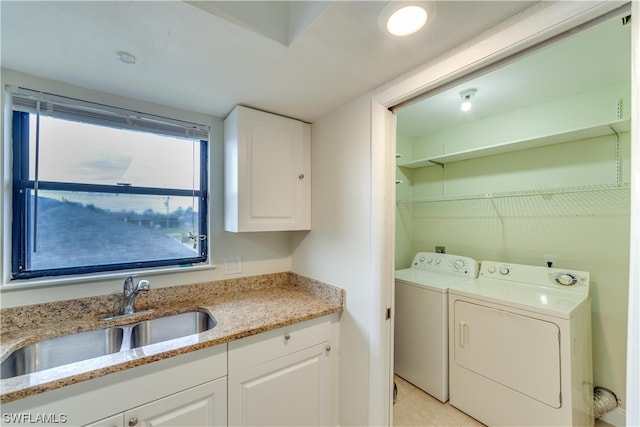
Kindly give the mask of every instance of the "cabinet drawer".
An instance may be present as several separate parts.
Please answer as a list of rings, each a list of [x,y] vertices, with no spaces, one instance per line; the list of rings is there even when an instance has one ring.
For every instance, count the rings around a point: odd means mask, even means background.
[[[229,374],[240,371],[330,340],[331,324],[329,318],[324,317],[297,324],[234,341],[228,344],[228,366]]]

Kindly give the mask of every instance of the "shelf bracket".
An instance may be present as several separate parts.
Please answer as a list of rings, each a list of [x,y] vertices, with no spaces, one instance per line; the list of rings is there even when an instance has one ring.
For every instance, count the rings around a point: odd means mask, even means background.
[[[503,229],[504,229],[505,223],[504,225],[504,220],[495,202],[493,197],[489,197],[489,199],[499,219]]]
[[[430,162],[437,165],[441,166],[443,168],[445,167],[445,163],[439,162],[432,160],[427,160]]]
[[[610,124],[609,123],[609,127],[615,135],[616,137],[616,148],[615,146],[616,154],[615,152],[616,160],[615,158],[616,164],[616,185],[620,186],[621,182],[621,165],[620,156],[621,158],[620,151],[620,135],[618,131]]]

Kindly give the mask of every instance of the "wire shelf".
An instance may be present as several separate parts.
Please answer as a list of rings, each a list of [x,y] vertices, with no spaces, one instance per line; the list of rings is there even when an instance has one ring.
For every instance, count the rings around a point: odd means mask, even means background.
[[[621,190],[630,190],[630,183],[622,183],[620,184],[611,184],[565,187],[524,190],[501,192],[489,192],[480,194],[448,195],[434,196],[416,199],[410,199],[398,200],[396,204],[411,204],[449,201],[472,200],[479,200],[520,197],[543,196],[552,196],[558,194],[578,194],[583,193],[606,192]]]

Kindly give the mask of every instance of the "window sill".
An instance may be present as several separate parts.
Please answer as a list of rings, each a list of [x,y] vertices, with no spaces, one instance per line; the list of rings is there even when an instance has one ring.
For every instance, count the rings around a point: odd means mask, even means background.
[[[86,284],[89,282],[103,282],[113,280],[120,280],[130,275],[147,276],[166,274],[183,273],[207,270],[212,270],[218,267],[214,264],[202,264],[198,265],[182,266],[142,269],[136,270],[98,273],[82,275],[61,277],[46,277],[33,279],[15,280],[10,280],[6,279],[0,288],[0,293],[32,289],[55,286],[81,284]]]

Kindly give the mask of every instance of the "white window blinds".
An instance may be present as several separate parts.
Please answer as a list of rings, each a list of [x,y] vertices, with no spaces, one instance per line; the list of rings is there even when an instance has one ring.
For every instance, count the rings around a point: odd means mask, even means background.
[[[172,136],[208,140],[210,130],[209,126],[162,117],[75,99],[18,87],[9,87],[9,92],[12,98],[12,110],[46,115],[59,118],[96,124],[118,128],[150,132]]]

